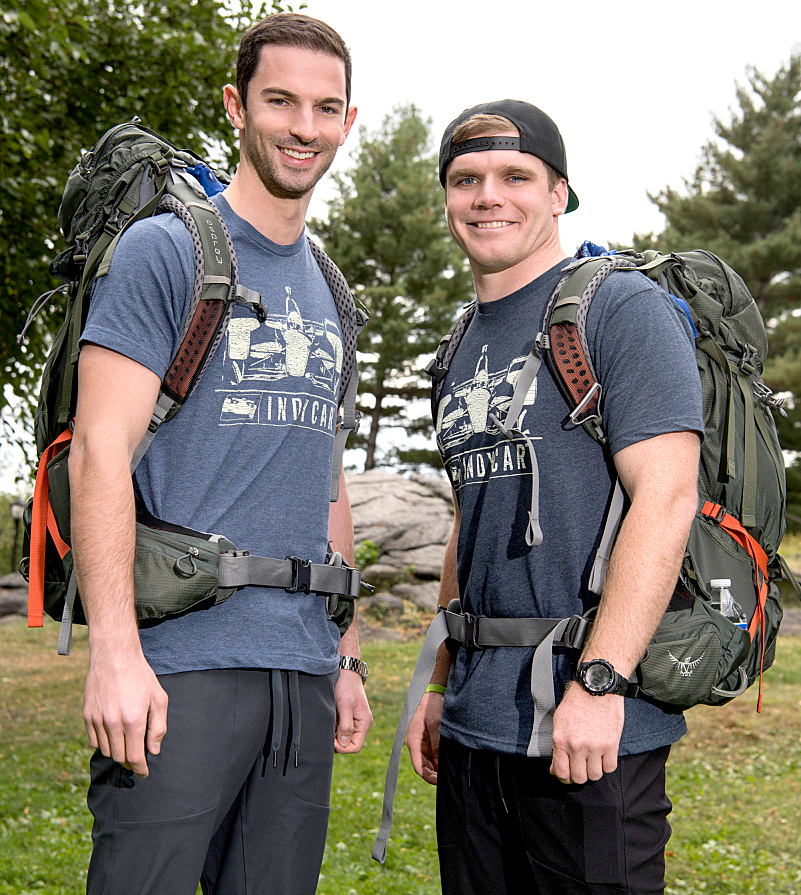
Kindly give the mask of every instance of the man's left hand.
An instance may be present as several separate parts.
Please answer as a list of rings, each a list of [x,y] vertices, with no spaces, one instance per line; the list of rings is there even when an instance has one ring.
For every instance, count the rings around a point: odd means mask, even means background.
[[[371,712],[360,675],[353,671],[341,670],[335,689],[336,719],[336,726],[334,746],[336,753],[355,753],[360,751],[373,720]]]
[[[554,714],[553,753],[550,772],[563,783],[583,784],[590,780],[599,780],[604,774],[616,770],[619,745],[624,719],[624,697],[610,694],[599,696],[590,695],[578,684],[574,683],[569,685],[561,702]]]

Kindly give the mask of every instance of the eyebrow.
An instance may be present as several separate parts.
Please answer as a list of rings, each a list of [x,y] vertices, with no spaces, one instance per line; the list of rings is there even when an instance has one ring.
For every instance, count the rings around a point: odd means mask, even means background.
[[[261,89],[260,94],[262,97],[277,96],[293,100],[298,100],[299,96],[293,92],[283,88],[277,87],[268,87]],[[314,100],[314,105],[327,105],[344,107],[346,101],[340,97],[334,96],[321,98]]]
[[[507,164],[498,172],[501,176],[518,175],[524,175],[529,177],[536,178],[540,176],[539,172],[533,167],[530,167],[523,164]],[[483,176],[486,172],[479,171],[468,165],[464,164],[460,167],[453,162],[448,171],[448,180],[468,176]]]

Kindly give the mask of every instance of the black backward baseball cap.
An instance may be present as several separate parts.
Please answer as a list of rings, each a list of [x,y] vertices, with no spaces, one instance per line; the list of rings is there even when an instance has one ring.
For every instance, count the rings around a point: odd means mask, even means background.
[[[506,99],[477,105],[464,111],[448,125],[443,135],[439,155],[439,180],[445,187],[447,166],[457,156],[468,152],[485,151],[493,149],[510,149],[534,155],[549,165],[568,181],[565,145],[556,124],[546,113],[529,103],[517,100]],[[452,139],[455,129],[475,115],[500,115],[512,122],[519,132],[520,137],[481,137],[454,144]],[[568,199],[566,213],[575,210],[580,201],[568,183]]]

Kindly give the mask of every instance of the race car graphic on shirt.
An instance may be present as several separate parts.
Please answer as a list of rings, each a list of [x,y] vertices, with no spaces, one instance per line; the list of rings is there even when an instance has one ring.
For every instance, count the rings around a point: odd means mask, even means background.
[[[515,357],[504,368],[491,371],[488,345],[484,345],[471,378],[459,383],[449,382],[443,390],[437,413],[436,434],[440,450],[447,459],[446,466],[451,482],[457,490],[464,485],[482,482],[494,475],[524,475],[530,472],[530,463],[523,439],[512,441],[503,438],[494,420],[505,422],[516,384],[526,360],[526,356]],[[525,417],[536,401],[537,385],[535,380],[527,392],[517,426],[528,434]],[[495,436],[491,442],[489,436]]]
[[[223,398],[219,424],[296,425],[333,432],[336,424],[338,383],[343,363],[343,345],[338,321],[325,318],[319,321],[304,319],[288,285],[285,289],[285,313],[236,316],[229,323],[226,335],[223,369]]]

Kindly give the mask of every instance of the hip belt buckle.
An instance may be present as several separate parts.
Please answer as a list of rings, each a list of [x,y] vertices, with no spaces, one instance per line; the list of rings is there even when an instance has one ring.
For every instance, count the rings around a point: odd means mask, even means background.
[[[311,590],[311,560],[303,560],[296,556],[289,556],[285,558],[292,563],[292,585],[284,589],[290,594],[301,592],[305,594],[309,594]]]
[[[462,644],[465,648],[471,648],[480,650],[484,648],[478,642],[479,637],[480,617],[474,615],[469,613],[464,613],[463,617],[464,621],[464,638]]]

